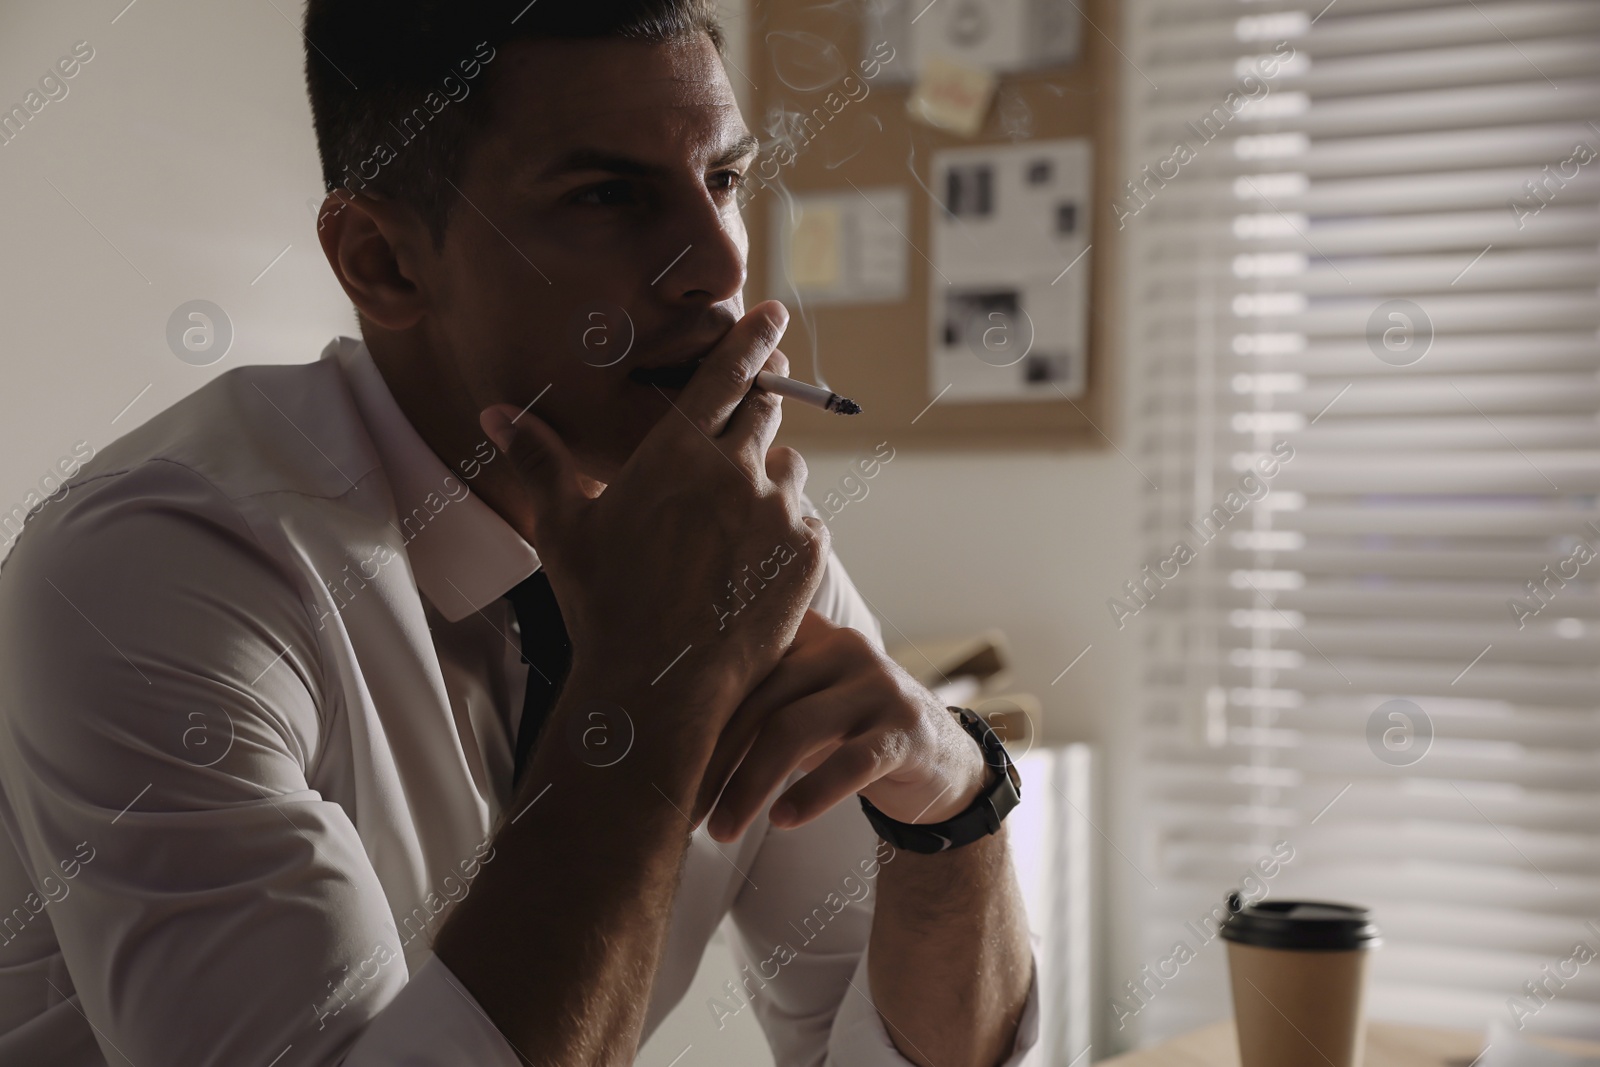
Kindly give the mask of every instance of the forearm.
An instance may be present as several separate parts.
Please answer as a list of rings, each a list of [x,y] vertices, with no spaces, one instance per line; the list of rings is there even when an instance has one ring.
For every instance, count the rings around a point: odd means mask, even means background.
[[[525,1060],[553,1066],[631,1064],[665,940],[670,912],[691,830],[688,818],[712,746],[684,731],[653,730],[636,709],[634,746],[624,760],[607,767],[590,766],[567,741],[568,716],[593,698],[569,685],[546,726],[507,817],[494,840],[495,863],[484,865],[471,889],[441,929],[433,949]]]
[[[895,1045],[907,1059],[927,1067],[989,1067],[1003,1062],[1011,1051],[1031,980],[1031,957],[1024,906],[1010,859],[1005,827],[998,833],[945,853],[927,855],[901,850],[881,870],[870,942],[868,967],[873,1000]]]

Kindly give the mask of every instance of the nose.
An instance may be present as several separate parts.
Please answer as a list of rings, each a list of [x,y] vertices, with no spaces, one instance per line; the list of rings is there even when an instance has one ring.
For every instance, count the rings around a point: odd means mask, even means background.
[[[746,249],[743,224],[736,207],[719,205],[707,192],[682,209],[679,226],[673,227],[672,258],[664,264],[652,285],[674,302],[690,302],[714,305],[734,298],[743,289],[747,276]]]

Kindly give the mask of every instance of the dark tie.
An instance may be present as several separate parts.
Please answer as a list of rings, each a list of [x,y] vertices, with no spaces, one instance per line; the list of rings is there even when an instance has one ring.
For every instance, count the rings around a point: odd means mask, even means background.
[[[546,572],[542,568],[504,594],[514,608],[521,633],[522,660],[530,665],[524,696],[522,715],[516,736],[513,788],[520,779],[536,740],[569,670],[571,657],[570,641]]]

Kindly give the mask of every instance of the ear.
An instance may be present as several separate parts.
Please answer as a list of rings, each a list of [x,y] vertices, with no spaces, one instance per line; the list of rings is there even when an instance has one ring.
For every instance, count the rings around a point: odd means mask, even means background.
[[[420,321],[428,305],[421,266],[433,247],[425,225],[408,206],[340,188],[327,196],[318,215],[318,235],[326,257],[338,281],[363,317],[394,332],[407,329]]]

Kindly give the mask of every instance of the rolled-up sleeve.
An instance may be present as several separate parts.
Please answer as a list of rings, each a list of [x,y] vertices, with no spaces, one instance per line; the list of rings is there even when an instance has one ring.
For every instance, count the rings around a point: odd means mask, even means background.
[[[441,960],[429,953],[407,983],[382,1011],[381,1025],[369,1024],[340,1067],[436,1067],[469,1064],[473,1067],[522,1067],[524,1061]]]
[[[293,579],[262,550],[232,505],[198,475],[172,463],[154,463],[77,487],[20,538],[0,580],[0,817],[35,895],[49,899],[0,950],[0,1047],[0,1063],[15,1063],[17,1049],[39,1047],[38,1019],[63,1029],[58,1048],[88,1045],[64,1027],[88,1028],[106,1063],[309,1066],[518,1064],[520,1059],[472,999],[431,956],[411,976],[383,888],[348,812],[309,786],[328,702],[313,623]]]

